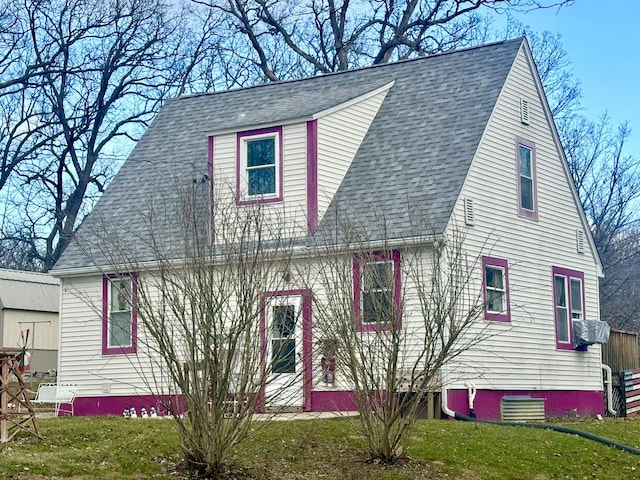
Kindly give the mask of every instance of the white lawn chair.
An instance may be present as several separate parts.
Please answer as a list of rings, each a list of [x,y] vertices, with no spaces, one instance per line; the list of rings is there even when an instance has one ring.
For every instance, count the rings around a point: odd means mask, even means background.
[[[59,412],[69,412],[73,417],[74,413],[74,408],[73,403],[79,387],[79,384],[64,384],[44,383],[39,385],[36,398],[31,402],[35,404],[55,404],[55,416],[59,416]],[[62,408],[61,405],[70,405],[70,408]]]

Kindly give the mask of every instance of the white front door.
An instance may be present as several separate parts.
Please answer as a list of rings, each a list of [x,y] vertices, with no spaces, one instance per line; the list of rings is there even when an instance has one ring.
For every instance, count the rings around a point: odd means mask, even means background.
[[[304,374],[302,326],[303,322],[302,307],[302,297],[298,295],[279,295],[267,298],[265,318],[266,365],[268,376],[265,388],[265,407],[272,409],[290,408],[295,410],[304,408],[303,378]]]

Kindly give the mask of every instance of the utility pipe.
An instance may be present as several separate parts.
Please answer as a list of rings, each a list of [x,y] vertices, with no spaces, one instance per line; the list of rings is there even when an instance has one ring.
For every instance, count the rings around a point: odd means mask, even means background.
[[[613,409],[613,397],[612,376],[612,372],[611,367],[605,364],[601,364],[602,369],[607,373],[606,378],[604,382],[606,386],[607,392],[607,408],[609,413],[615,416],[617,413],[617,411]]]
[[[447,368],[445,364],[441,368],[442,385],[441,392],[441,408],[444,413],[450,417],[455,418],[456,413],[448,407],[448,399],[447,376]]]
[[[468,391],[469,412],[469,416],[472,418],[476,418],[476,416],[474,408],[474,402],[476,395],[476,387],[474,383],[472,382],[466,382],[466,384]]]
[[[580,436],[580,437],[598,442],[608,446],[616,448],[636,455],[640,455],[640,450],[630,446],[602,437],[586,432],[558,425],[539,423],[530,423],[512,422],[496,421],[480,420],[456,413],[454,419],[459,420],[468,421],[505,426],[532,428],[548,430]]]

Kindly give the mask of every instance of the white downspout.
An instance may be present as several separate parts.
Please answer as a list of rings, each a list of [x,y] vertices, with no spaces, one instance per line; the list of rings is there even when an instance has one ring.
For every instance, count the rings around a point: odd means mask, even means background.
[[[615,416],[617,414],[617,410],[613,410],[613,399],[612,376],[612,372],[611,367],[605,364],[601,364],[602,369],[606,371],[606,378],[604,382],[606,386],[607,390],[607,409],[610,414]]]
[[[448,399],[447,376],[447,370],[446,365],[442,365],[441,370],[442,381],[441,396],[441,408],[444,413],[450,417],[455,417],[455,412],[448,407]]]

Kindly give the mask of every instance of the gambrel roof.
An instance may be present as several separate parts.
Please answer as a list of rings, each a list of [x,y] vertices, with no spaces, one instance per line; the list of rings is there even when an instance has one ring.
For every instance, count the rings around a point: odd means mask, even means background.
[[[402,238],[422,233],[440,233],[445,229],[488,121],[519,50],[525,40],[520,38],[460,51],[343,72],[216,93],[188,96],[167,101],[55,266],[55,271],[71,271],[91,267],[96,260],[85,255],[91,240],[90,231],[103,230],[103,224],[121,233],[121,238],[137,248],[138,260],[151,260],[151,251],[139,239],[146,234],[143,216],[150,198],[160,199],[169,205],[176,185],[188,183],[207,174],[207,136],[219,132],[230,132],[308,119],[321,112],[393,83],[318,228],[349,211],[364,225],[377,223],[384,217],[389,237]],[[167,213],[155,228],[167,243],[179,240],[178,226]],[[415,213],[429,226],[429,232],[416,232]]]
[[[57,313],[59,308],[59,280],[49,275],[41,273],[22,271],[4,269],[0,269],[0,309],[5,310],[17,310],[47,312],[53,312]]]

